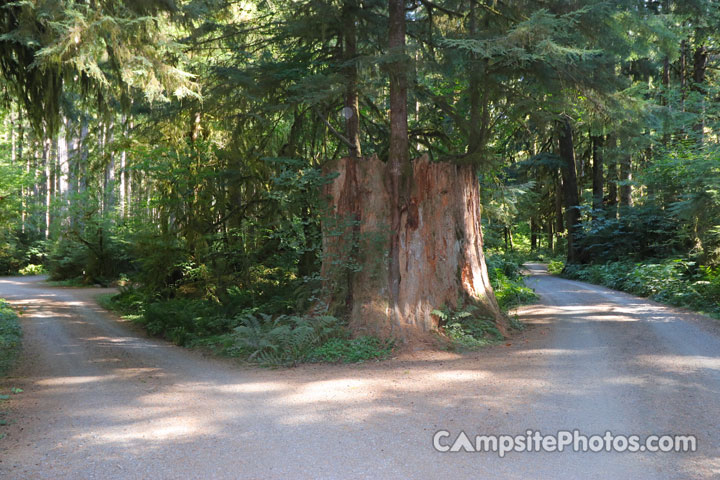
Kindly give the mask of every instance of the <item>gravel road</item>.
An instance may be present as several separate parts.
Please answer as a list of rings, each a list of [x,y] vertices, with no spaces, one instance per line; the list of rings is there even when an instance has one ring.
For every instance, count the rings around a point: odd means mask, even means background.
[[[714,320],[600,287],[548,276],[541,265],[528,265],[533,274],[527,281],[541,296],[540,303],[519,309],[518,316],[530,326],[503,344],[465,355],[443,352],[417,351],[386,362],[351,366],[307,366],[279,371],[242,367],[146,337],[98,307],[93,299],[102,289],[49,288],[40,278],[0,278],[0,296],[25,309],[22,319],[26,347],[13,376],[0,382],[0,394],[16,386],[25,390],[0,406],[13,423],[0,429],[0,479],[407,479],[562,478],[663,479],[720,478],[720,329]],[[698,441],[697,453],[511,452],[501,459],[496,453],[437,453],[433,448],[433,433],[445,429],[452,435],[523,434],[529,429],[547,433],[577,429],[583,434],[696,434]]]

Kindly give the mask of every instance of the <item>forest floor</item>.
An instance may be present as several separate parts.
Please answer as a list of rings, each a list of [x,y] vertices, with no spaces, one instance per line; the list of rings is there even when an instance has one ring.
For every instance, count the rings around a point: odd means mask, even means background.
[[[533,274],[526,282],[540,294],[540,303],[519,309],[518,315],[530,327],[502,344],[464,355],[421,350],[384,362],[355,365],[309,365],[277,371],[240,366],[150,338],[96,305],[94,297],[109,290],[50,287],[39,278],[0,278],[0,295],[23,310],[24,350],[12,375],[0,383],[0,394],[15,386],[24,390],[1,404],[12,424],[0,428],[0,479],[102,479],[241,478],[245,479],[576,478],[717,478],[720,473],[720,333],[718,321],[609,289],[547,275],[541,265],[529,265]],[[482,434],[524,434],[529,428],[547,433],[578,428],[582,434],[697,434],[697,453],[509,453],[503,459],[492,453],[438,453],[432,448],[434,432],[447,429],[454,438],[462,429],[471,437]]]

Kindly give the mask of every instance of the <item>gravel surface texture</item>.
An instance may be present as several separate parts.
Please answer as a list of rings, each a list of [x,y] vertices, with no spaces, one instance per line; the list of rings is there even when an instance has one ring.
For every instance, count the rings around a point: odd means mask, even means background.
[[[241,366],[145,337],[139,330],[97,307],[93,297],[108,290],[49,287],[40,277],[0,278],[0,295],[23,309],[24,350],[17,368],[0,383],[1,394],[16,386],[25,391],[0,404],[11,424],[0,428],[0,479],[457,479],[594,479],[667,479],[720,478],[720,329],[713,319],[600,287],[547,275],[542,265],[530,263],[528,284],[540,294],[541,301],[516,312],[529,328],[498,345],[465,355],[446,352],[414,351],[385,362],[356,365],[309,365],[291,369],[269,370]],[[696,434],[699,443],[696,453],[535,453],[510,452],[502,459],[495,453],[439,453],[433,449],[433,433],[445,429],[452,435],[523,434],[529,429],[548,433],[577,429],[584,434]]]

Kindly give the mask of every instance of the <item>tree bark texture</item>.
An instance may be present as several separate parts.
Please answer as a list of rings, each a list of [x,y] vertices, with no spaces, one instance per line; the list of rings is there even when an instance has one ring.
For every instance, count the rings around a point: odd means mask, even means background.
[[[322,270],[330,304],[345,304],[351,328],[356,335],[371,334],[410,342],[425,337],[438,327],[438,319],[431,313],[435,309],[458,306],[458,300],[469,300],[476,304],[484,316],[491,318],[503,334],[507,331],[507,319],[500,311],[489,281],[484,255],[480,219],[480,203],[477,178],[473,167],[444,163],[431,163],[425,155],[411,163],[411,186],[408,193],[407,207],[400,212],[397,229],[393,228],[393,188],[389,181],[393,166],[382,162],[377,157],[365,158],[356,163],[357,190],[351,193],[346,190],[349,160],[345,157],[329,167],[340,174],[324,189],[333,208],[324,225],[324,254]],[[360,215],[358,219],[357,245],[352,245],[351,225],[342,221],[355,215],[351,205],[355,205]],[[390,269],[395,268],[388,258],[392,251],[393,238],[397,238],[397,282]],[[356,249],[357,258],[349,258],[347,252]],[[351,280],[347,281],[347,268],[352,270]],[[356,198],[347,199],[348,193]]]

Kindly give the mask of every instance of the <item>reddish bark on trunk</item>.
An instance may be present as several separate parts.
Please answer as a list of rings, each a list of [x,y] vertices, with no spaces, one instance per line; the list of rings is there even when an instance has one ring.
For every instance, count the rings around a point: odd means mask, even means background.
[[[385,164],[376,157],[365,158],[354,164],[357,186],[354,202],[348,199],[347,183],[348,167],[355,163],[345,157],[331,167],[340,175],[324,188],[334,209],[329,219],[351,219],[355,212],[349,209],[352,204],[359,212],[356,258],[348,258],[345,252],[352,251],[350,225],[332,220],[325,223],[323,273],[331,304],[345,304],[351,328],[356,335],[369,334],[393,338],[408,342],[423,338],[438,327],[438,320],[431,312],[444,306],[455,307],[460,299],[474,301],[486,316],[493,320],[503,334],[507,332],[507,319],[500,311],[489,281],[484,255],[480,219],[480,205],[477,179],[473,167],[444,163],[431,163],[425,156],[411,163],[411,185],[406,208],[401,209],[396,231],[391,228],[393,218],[392,185],[387,181],[393,164]],[[391,272],[394,267],[388,257],[392,252],[393,237],[397,238],[397,284]],[[349,275],[342,265],[343,260],[360,266]]]

